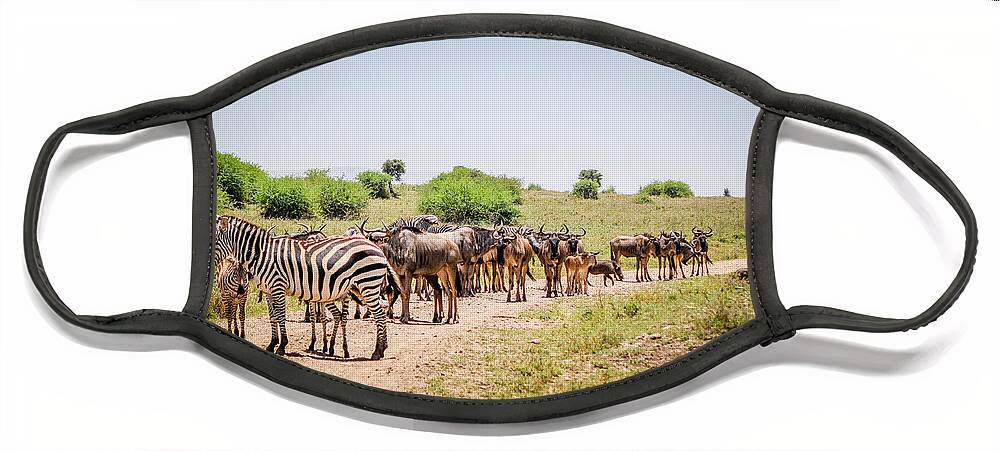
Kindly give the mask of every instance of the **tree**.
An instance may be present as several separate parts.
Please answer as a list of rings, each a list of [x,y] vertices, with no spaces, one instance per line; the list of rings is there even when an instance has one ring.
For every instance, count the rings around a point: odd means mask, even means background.
[[[598,171],[599,170],[594,169],[582,169],[579,174],[579,180],[593,180],[600,187],[603,175]]]
[[[406,171],[405,162],[399,159],[389,159],[384,162],[382,166],[382,172],[383,172],[393,177],[397,181],[401,181],[401,177]]]
[[[724,188],[723,192],[723,196],[726,197],[731,197],[731,194],[729,188]]]
[[[389,175],[398,182],[406,171],[405,162],[399,159],[389,159],[384,162],[382,168],[382,172]],[[388,186],[389,190],[393,197],[399,197],[398,193],[395,192],[390,181]]]

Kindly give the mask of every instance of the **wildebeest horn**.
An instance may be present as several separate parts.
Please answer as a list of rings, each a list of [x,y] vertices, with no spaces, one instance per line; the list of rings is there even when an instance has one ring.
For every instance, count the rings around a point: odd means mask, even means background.
[[[538,233],[541,234],[545,233],[544,232],[544,227],[545,223],[544,222],[540,225]]]
[[[388,232],[388,228],[384,221],[380,219],[380,223],[382,224],[383,229],[381,229],[385,232]]]
[[[303,229],[303,232],[309,232],[313,229],[312,228],[302,223],[296,223],[299,227]]]
[[[564,234],[565,233],[569,234],[569,229],[567,225],[564,222],[562,230]]]
[[[698,232],[696,227],[692,227],[691,231],[692,233],[693,234],[697,234]]]
[[[317,229],[315,230],[319,232],[320,232],[325,228],[326,224],[325,223],[323,224]]]
[[[583,232],[580,236],[581,237],[585,236],[587,233],[586,229],[582,227],[580,227]]]
[[[714,232],[714,229],[710,226],[708,227],[709,231],[706,234],[706,236],[712,236]]]
[[[267,233],[268,236],[271,236],[272,234],[273,229],[277,228],[276,227],[276,225],[274,225],[269,228],[268,228],[266,233]]]

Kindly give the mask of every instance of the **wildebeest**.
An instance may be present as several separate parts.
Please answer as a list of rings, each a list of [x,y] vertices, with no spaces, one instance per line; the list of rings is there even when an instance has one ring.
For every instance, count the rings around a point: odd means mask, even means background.
[[[591,269],[597,262],[596,256],[598,253],[585,252],[567,258],[565,263],[569,274],[568,281],[567,295],[585,294],[589,294],[588,285],[589,287],[588,278]]]
[[[447,322],[458,322],[457,304],[455,284],[459,265],[462,261],[462,254],[457,244],[447,237],[437,234],[428,234],[411,227],[388,229],[389,237],[382,247],[389,261],[401,280],[402,313],[399,320],[402,324],[410,321],[409,303],[411,291],[411,282],[415,276],[437,276],[449,301]],[[434,315],[432,322],[441,322],[444,318],[442,306],[443,302],[440,290],[435,290]],[[388,309],[389,317],[393,318],[393,304],[396,296],[390,296]]]
[[[648,272],[648,259],[653,255],[653,243],[648,236],[640,234],[633,236],[617,236],[610,241],[611,255],[612,261],[620,264],[620,258],[625,257],[632,257],[636,258],[636,282],[651,281],[652,279]]]
[[[677,233],[671,235],[667,243],[666,251],[668,256],[669,263],[669,271],[668,278],[672,280],[675,276],[677,270],[680,271],[682,278],[686,278],[683,267],[695,254],[693,249],[689,242],[685,239],[682,233]]]
[[[458,278],[456,282],[459,296],[470,296],[474,294],[472,289],[475,267],[480,257],[497,243],[492,230],[476,227],[464,226],[445,232],[439,232],[434,234],[452,240],[459,248],[461,255],[461,261]]]
[[[526,302],[526,279],[530,262],[534,255],[532,247],[527,238],[518,233],[516,228],[502,226],[494,230],[494,238],[497,243],[496,247],[498,263],[506,269],[508,280],[507,302]]]
[[[609,260],[604,260],[598,261],[590,268],[589,274],[596,274],[603,275],[604,286],[607,287],[608,280],[611,280],[613,287],[615,283],[615,277],[619,277],[619,280],[623,279],[623,276],[620,265],[616,262]]]
[[[708,238],[714,234],[714,230],[710,226],[708,232],[704,232],[700,228],[692,227],[692,234],[691,245],[694,251],[695,267],[692,271],[694,275],[701,275],[703,270],[705,275],[709,275],[708,264],[713,263],[709,255],[709,249]]]
[[[565,256],[560,252],[563,235],[555,232],[544,233],[544,222],[534,236],[539,246],[536,252],[543,266],[546,279],[546,297],[557,297],[562,289],[560,273]],[[568,254],[568,243],[565,250]]]

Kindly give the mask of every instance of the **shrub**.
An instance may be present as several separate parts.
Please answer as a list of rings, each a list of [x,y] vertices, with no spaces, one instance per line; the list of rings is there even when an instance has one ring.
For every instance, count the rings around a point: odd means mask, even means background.
[[[320,187],[317,197],[318,210],[325,218],[336,219],[356,218],[368,204],[368,190],[360,183],[337,179],[328,181]]]
[[[647,194],[641,192],[635,197],[634,201],[638,204],[649,204],[653,203],[653,201],[651,197]]]
[[[609,186],[600,192],[608,194],[616,194],[616,190],[614,186]]]
[[[665,181],[654,181],[641,188],[640,193],[646,194],[650,196],[665,196],[673,198],[686,197],[692,197],[693,193],[689,185],[681,181],[667,180]]]
[[[357,179],[365,188],[371,198],[386,199],[391,197],[391,192],[389,184],[391,183],[392,177],[385,173],[373,171],[365,171],[357,174]]]
[[[314,184],[320,184],[324,183],[330,179],[328,169],[310,169],[306,171],[305,180],[307,183]]]
[[[530,191],[538,191],[542,190],[542,186],[536,183],[532,183],[528,185],[526,189]]]
[[[572,194],[577,197],[585,199],[597,199],[598,197],[599,184],[595,181],[591,179],[582,179],[574,184]]]
[[[233,207],[232,201],[226,191],[222,190],[217,184],[216,189],[216,210],[217,214],[221,214],[226,211],[232,209]]]
[[[474,169],[456,166],[452,171],[440,174],[432,180],[424,187],[419,204],[420,211],[429,214],[435,214],[444,221],[478,223],[486,222],[491,223],[503,222],[512,223],[521,213],[515,206],[520,197],[521,190],[519,179],[494,177]]]
[[[253,202],[258,189],[268,178],[264,171],[255,165],[243,162],[238,157],[225,153],[217,152],[217,186],[228,195],[233,207],[242,208],[248,203]]]
[[[584,169],[580,171],[580,180],[592,180],[597,182],[597,186],[601,186],[601,179],[605,177],[596,169]]]
[[[289,219],[308,218],[314,215],[304,179],[288,177],[284,177],[276,179],[272,179],[265,183],[259,190],[255,201],[260,207],[261,215],[267,218],[278,218]]]
[[[504,176],[500,176],[495,178],[510,191],[514,199],[514,204],[519,205],[523,204],[522,180],[512,177]],[[491,177],[487,175],[483,174],[485,177]]]

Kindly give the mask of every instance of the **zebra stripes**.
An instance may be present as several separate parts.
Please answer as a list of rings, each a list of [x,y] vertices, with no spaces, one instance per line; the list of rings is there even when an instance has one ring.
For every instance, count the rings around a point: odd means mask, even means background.
[[[381,248],[360,236],[337,236],[311,241],[297,240],[285,237],[271,237],[265,229],[244,220],[230,216],[220,216],[217,221],[216,256],[232,257],[243,263],[270,298],[268,303],[272,334],[267,350],[283,355],[287,344],[285,297],[299,297],[304,301],[331,304],[353,293],[363,300],[375,319],[376,327],[376,345],[371,359],[381,359],[387,346],[386,317],[380,301],[382,282],[387,281],[391,289],[399,290],[398,281]]]
[[[219,268],[219,273],[217,279],[217,285],[219,290],[223,316],[227,319],[227,331],[245,339],[245,308],[248,294],[249,274],[240,263],[228,257]]]

